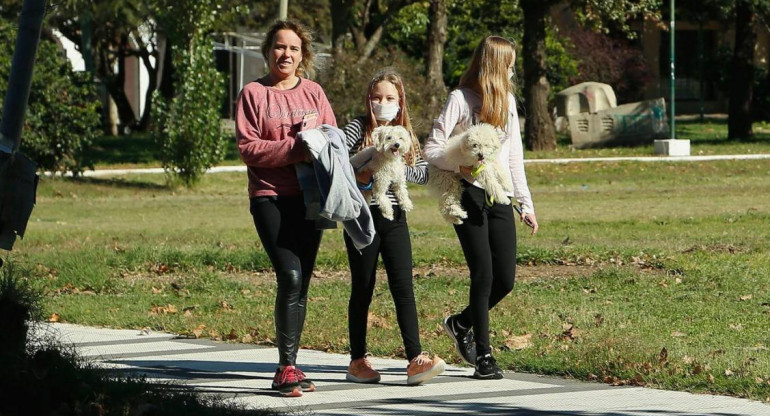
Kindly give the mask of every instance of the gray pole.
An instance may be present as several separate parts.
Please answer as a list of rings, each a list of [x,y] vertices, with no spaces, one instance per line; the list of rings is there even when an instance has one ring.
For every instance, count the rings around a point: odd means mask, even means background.
[[[279,20],[285,20],[287,19],[288,11],[288,0],[280,0],[279,15]]]
[[[671,94],[670,102],[671,114],[670,127],[671,125],[670,139],[676,139],[675,128],[675,0],[671,0],[670,7],[670,82],[670,96]]]
[[[19,20],[19,25],[7,90],[5,97],[0,125],[0,152],[13,153],[20,147],[20,136],[24,120],[30,89],[34,64],[46,7],[46,0],[24,0]]]

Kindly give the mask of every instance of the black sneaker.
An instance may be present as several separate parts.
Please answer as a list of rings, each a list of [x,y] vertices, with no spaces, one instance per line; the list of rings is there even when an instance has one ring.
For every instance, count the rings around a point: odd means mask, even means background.
[[[498,366],[494,358],[491,354],[487,354],[481,357],[478,357],[475,368],[474,378],[483,379],[502,379],[503,375],[501,370]]]
[[[447,333],[453,340],[458,353],[466,362],[472,365],[476,365],[476,352],[474,335],[471,328],[467,329],[461,327],[457,321],[457,316],[453,315],[446,317],[443,323],[444,328]]]

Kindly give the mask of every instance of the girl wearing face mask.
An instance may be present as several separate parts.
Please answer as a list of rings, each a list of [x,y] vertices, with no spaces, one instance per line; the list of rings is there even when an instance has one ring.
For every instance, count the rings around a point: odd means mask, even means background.
[[[407,371],[407,384],[412,385],[423,383],[444,371],[444,361],[423,351],[420,342],[417,310],[413,291],[411,242],[405,212],[401,210],[393,193],[388,192],[394,212],[393,221],[383,217],[378,205],[371,199],[370,206],[376,232],[374,242],[359,252],[348,235],[344,235],[351,272],[352,284],[348,315],[351,352],[351,360],[346,377],[349,381],[361,383],[378,383],[381,375],[372,367],[366,345],[366,337],[368,313],[374,290],[378,256],[382,256],[408,362]],[[347,144],[352,156],[373,146],[372,132],[377,126],[390,125],[404,126],[411,136],[411,147],[405,155],[407,181],[424,185],[428,179],[427,164],[421,157],[420,145],[412,129],[407,109],[403,83],[401,77],[393,71],[386,69],[377,74],[369,83],[366,99],[366,114],[351,121],[344,129]],[[372,189],[372,172],[361,172],[356,174],[361,190]]]

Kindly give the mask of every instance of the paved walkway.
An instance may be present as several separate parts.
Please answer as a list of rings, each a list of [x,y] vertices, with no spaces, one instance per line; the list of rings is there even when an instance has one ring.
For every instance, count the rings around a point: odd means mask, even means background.
[[[304,349],[299,352],[300,367],[318,385],[318,390],[298,398],[282,398],[269,389],[277,360],[277,350],[273,348],[178,338],[171,334],[95,328],[64,324],[51,324],[47,330],[53,332],[64,343],[73,343],[82,356],[91,358],[118,371],[146,374],[150,380],[172,381],[193,387],[202,392],[218,393],[250,408],[269,408],[295,413],[326,415],[435,415],[462,414],[587,416],[591,415],[614,416],[703,416],[707,415],[724,416],[770,416],[770,405],[738,398],[667,391],[636,387],[612,387],[607,385],[526,374],[507,373],[503,380],[478,381],[471,378],[472,369],[450,366],[445,373],[424,385],[413,387],[406,386],[405,361],[374,358],[373,362],[383,375],[381,383],[373,385],[358,385],[344,380],[349,357]]]

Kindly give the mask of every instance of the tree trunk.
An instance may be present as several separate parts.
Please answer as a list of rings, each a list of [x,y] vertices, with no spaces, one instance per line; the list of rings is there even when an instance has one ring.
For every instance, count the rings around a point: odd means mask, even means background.
[[[546,28],[546,16],[551,2],[536,0],[528,0],[520,2],[524,17],[523,55],[524,63],[524,94],[526,114],[524,142],[528,150],[551,150],[556,148],[556,142],[555,131],[552,118],[548,110],[548,98],[550,86],[546,76],[546,50],[545,46]]]
[[[428,55],[426,61],[428,81],[434,86],[444,88],[445,86],[443,78],[443,60],[444,48],[447,38],[447,7],[446,0],[430,0],[429,19],[430,23],[428,37]]]
[[[150,61],[150,53],[143,53],[140,55],[145,68],[148,72],[148,87],[145,94],[145,106],[141,117],[137,126],[137,130],[142,131],[146,131],[150,125],[152,106],[152,97],[157,87],[157,81],[158,77],[157,72],[157,66],[153,67]]]
[[[748,0],[738,0],[736,8],[735,33],[735,46],[731,66],[731,82],[729,104],[728,133],[728,139],[747,139],[753,136],[751,106],[753,90],[754,72],[753,64],[754,56],[754,50],[757,40],[757,36],[754,27],[756,16]]]
[[[345,39],[349,31],[349,22],[351,18],[350,11],[352,4],[352,0],[331,0],[330,4],[332,20],[332,50],[334,55],[338,57],[342,56]]]

